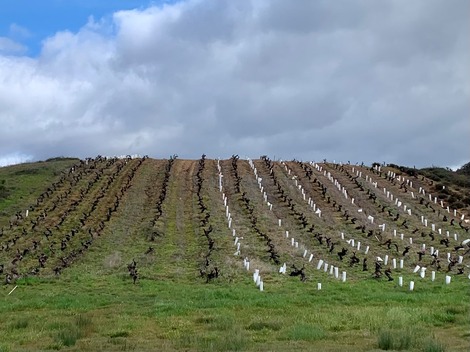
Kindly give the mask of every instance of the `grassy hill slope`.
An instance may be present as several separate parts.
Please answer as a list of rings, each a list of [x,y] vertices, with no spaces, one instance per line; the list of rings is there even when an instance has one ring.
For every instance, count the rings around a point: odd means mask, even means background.
[[[435,171],[426,170],[410,175],[409,171],[394,165],[378,168],[327,163],[275,162],[268,159],[242,160],[235,156],[228,160],[132,159],[64,159],[0,168],[0,228],[1,330],[0,351],[60,350],[69,351],[155,351],[258,351],[313,350],[332,351],[399,350],[422,351],[466,351],[469,345],[470,281],[470,247],[461,244],[468,235],[468,207],[453,208],[451,202],[436,187]],[[453,183],[451,176],[444,176],[446,189],[465,200],[466,183]],[[255,270],[259,271],[264,290],[260,291],[253,279]],[[285,262],[286,275],[278,272]],[[451,278],[451,284],[445,285],[446,275]],[[414,291],[409,290],[410,281],[415,283]],[[427,268],[421,278],[421,267]]]

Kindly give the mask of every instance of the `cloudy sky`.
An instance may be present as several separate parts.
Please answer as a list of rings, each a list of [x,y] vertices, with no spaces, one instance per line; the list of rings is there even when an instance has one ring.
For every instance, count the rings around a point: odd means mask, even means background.
[[[226,158],[234,154],[255,158],[265,154],[275,159],[329,160],[371,163],[375,161],[420,167],[432,165],[458,167],[470,160],[470,3],[466,0],[295,0],[190,0],[172,1],[102,0],[16,0],[2,2],[0,6],[0,165],[29,160],[41,160],[52,157],[139,154],[163,159],[175,153],[181,158],[197,159],[204,152],[211,158]]]

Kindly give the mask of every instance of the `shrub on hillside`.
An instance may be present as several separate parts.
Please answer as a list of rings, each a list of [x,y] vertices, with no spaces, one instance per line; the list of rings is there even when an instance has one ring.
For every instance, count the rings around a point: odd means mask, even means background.
[[[6,186],[5,185],[5,180],[1,180],[0,183],[0,199],[4,199],[8,197],[10,193],[10,192]]]
[[[469,162],[465,164],[455,172],[459,173],[457,174],[470,175],[470,162]]]

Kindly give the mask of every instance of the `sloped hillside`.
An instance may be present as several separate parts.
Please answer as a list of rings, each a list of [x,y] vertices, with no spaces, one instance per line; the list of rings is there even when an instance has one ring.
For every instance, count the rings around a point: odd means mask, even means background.
[[[469,306],[462,301],[470,281],[470,241],[467,198],[468,177],[463,174],[451,176],[431,170],[410,170],[396,165],[372,166],[292,161],[273,161],[264,156],[255,160],[242,160],[236,155],[226,160],[209,160],[204,155],[198,160],[132,158],[61,159],[0,169],[0,273],[6,297],[11,290],[24,285],[32,285],[40,290],[47,285],[78,285],[91,290],[101,280],[109,280],[130,290],[168,283],[204,290],[218,284],[228,288],[240,285],[256,294],[280,298],[291,284],[302,295],[322,292],[329,287],[354,287],[359,290],[410,293],[410,286],[418,294],[458,288],[456,299],[462,303],[456,314],[466,315]],[[266,342],[255,328],[244,328],[240,347],[222,346],[215,336],[192,341],[160,331],[157,345],[167,349],[225,350],[259,348],[256,341]],[[270,345],[273,350],[286,348],[286,341],[297,341],[300,349],[317,340],[316,348],[334,349],[333,337],[340,333],[321,327],[321,337],[296,338],[304,330],[286,332],[281,322],[275,322],[275,328],[260,327],[280,345]],[[88,348],[75,342],[69,345],[51,332],[40,347],[29,340],[24,343],[31,348]],[[89,348],[111,348],[104,342],[95,342],[100,333],[97,328],[75,339],[91,339]],[[465,344],[459,331],[453,331],[457,349]],[[122,336],[143,351],[150,346]],[[375,347],[376,339],[362,337],[361,342]],[[133,328],[127,328],[127,335],[138,334]],[[345,339],[353,344],[358,336]],[[418,342],[409,349],[420,349]],[[247,342],[254,339],[253,347]]]
[[[426,169],[413,177],[392,167],[370,167],[324,163],[274,162],[265,157],[251,162],[234,157],[229,160],[157,160],[146,158],[111,159],[101,158],[80,161],[70,165],[72,160],[60,160],[60,166],[66,167],[59,176],[55,165],[55,179],[26,207],[31,195],[17,197],[25,208],[10,213],[4,208],[0,224],[2,231],[1,263],[6,282],[14,283],[17,278],[39,275],[57,275],[84,257],[96,242],[118,243],[123,239],[115,232],[138,233],[148,244],[147,251],[151,253],[163,246],[168,257],[160,257],[149,265],[168,266],[166,276],[173,269],[189,277],[200,276],[207,280],[230,278],[236,262],[233,251],[264,266],[273,267],[286,263],[299,268],[320,259],[348,273],[350,278],[364,278],[374,271],[377,257],[389,259],[374,274],[381,277],[387,265],[397,269],[396,261],[404,260],[404,270],[412,270],[418,265],[450,274],[469,274],[466,267],[470,247],[460,244],[468,237],[469,226],[461,209],[448,208],[448,197],[442,197],[443,193],[459,194],[460,186],[456,184],[443,185],[435,180],[439,174]],[[8,177],[13,179],[26,175],[37,175],[38,183],[45,178],[48,163],[14,171]],[[306,279],[316,266],[308,265],[302,273]],[[231,229],[227,229],[227,208],[230,213]],[[231,244],[238,236],[240,244],[234,249]],[[234,230],[233,239],[225,235]],[[219,173],[223,176],[220,190]],[[430,253],[431,246],[438,254]]]

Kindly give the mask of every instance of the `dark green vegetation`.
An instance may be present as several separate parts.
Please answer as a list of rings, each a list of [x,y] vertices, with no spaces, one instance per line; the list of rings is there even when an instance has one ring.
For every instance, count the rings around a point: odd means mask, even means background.
[[[455,172],[448,168],[436,167],[430,167],[417,170],[415,169],[402,166],[392,165],[388,165],[401,171],[409,176],[418,176],[423,181],[427,180],[430,191],[448,204],[451,208],[464,209],[469,213],[470,207],[470,163],[467,163]]]
[[[309,164],[292,161],[283,164],[265,159],[255,160],[254,164],[273,210],[269,210],[248,161],[235,158],[220,161],[220,169],[236,236],[240,236],[240,255],[234,255],[236,249],[219,188],[217,160],[180,160],[173,157],[167,160],[143,159],[122,160],[97,158],[87,162],[61,158],[43,162],[0,168],[0,184],[7,193],[0,201],[0,263],[2,267],[0,292],[0,351],[62,350],[67,351],[246,351],[366,351],[377,350],[436,351],[467,351],[470,343],[470,286],[467,247],[458,248],[462,240],[469,237],[467,223],[459,221],[468,208],[458,209],[457,216],[435,203],[417,192],[419,187],[436,196],[432,177],[420,171],[413,177],[395,167],[384,168],[380,171],[351,165],[320,164],[322,171]],[[320,258],[346,272],[348,281],[342,282],[316,266]],[[410,217],[383,193],[385,187],[413,210]],[[301,184],[307,199],[311,197],[322,211],[321,218],[309,206],[295,183]],[[402,180],[386,178],[389,170],[410,179],[414,185],[405,189]],[[263,293],[253,284],[253,269],[259,269],[264,285]],[[348,191],[347,199],[323,172],[328,172]],[[424,279],[412,271],[417,264],[428,268]],[[449,182],[448,188],[460,195],[465,193],[463,186]],[[391,268],[391,259],[404,259],[404,269]],[[391,258],[377,270],[374,264],[376,256]],[[464,260],[449,267],[446,253]],[[421,223],[421,215],[437,226],[435,232]],[[435,263],[428,250],[431,246],[440,251]],[[290,276],[293,264],[304,275]],[[284,261],[287,265],[287,275],[277,273]],[[250,260],[250,271],[242,267],[245,256]],[[409,280],[415,281],[415,291],[408,291]],[[341,261],[338,254],[343,248],[349,250]],[[453,277],[450,285],[444,285],[445,275]],[[299,242],[299,248],[290,245],[292,236]],[[376,187],[365,179],[366,175],[378,183]],[[384,223],[387,231],[380,232],[377,225]],[[421,258],[419,253],[424,243],[427,251]],[[436,271],[436,281],[430,281],[431,271]],[[355,248],[347,243],[348,239],[356,239]],[[403,276],[404,287],[398,285],[398,276]],[[395,280],[387,281],[386,269]],[[363,259],[367,259],[367,270],[363,271]],[[374,216],[374,224],[367,220],[369,215]],[[317,282],[322,282],[322,290],[317,290]],[[311,252],[314,256],[313,262],[308,261]]]

